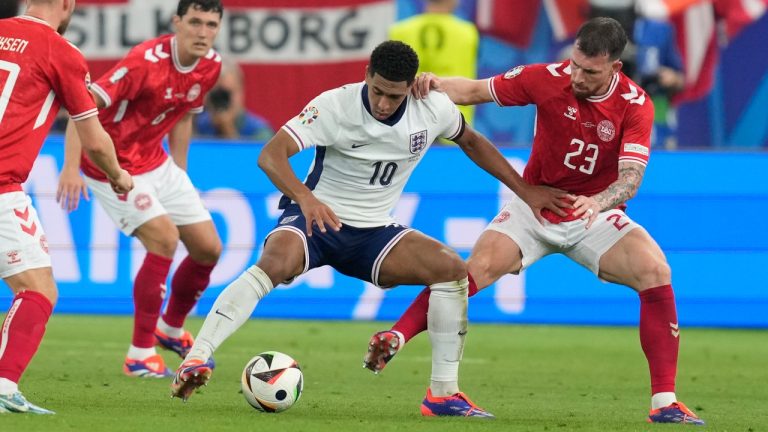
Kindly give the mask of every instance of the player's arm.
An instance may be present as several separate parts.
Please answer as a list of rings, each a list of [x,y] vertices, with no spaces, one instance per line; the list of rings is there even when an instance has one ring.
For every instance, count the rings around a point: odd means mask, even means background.
[[[591,197],[579,196],[574,202],[575,212],[572,214],[577,217],[584,215],[589,218],[586,228],[589,228],[600,212],[614,208],[624,203],[634,197],[641,185],[645,170],[645,165],[639,163],[627,161],[620,161],[618,165],[619,172],[617,180],[610,184],[605,190]]]
[[[561,208],[571,208],[570,203],[575,197],[562,190],[544,186],[534,186],[527,183],[492,143],[483,135],[466,125],[463,132],[454,140],[473,162],[503,183],[530,206],[535,216],[542,222],[545,221],[540,214],[541,209],[546,208],[561,216],[567,216]]]
[[[80,166],[82,147],[73,121],[70,119],[67,124],[65,134],[64,159],[62,170],[59,177],[56,199],[62,208],[71,212],[77,209],[81,193],[87,202],[89,198],[88,190],[80,173]]]
[[[289,162],[289,158],[297,153],[299,149],[294,140],[284,129],[280,129],[273,138],[269,140],[260,153],[258,160],[258,166],[264,171],[271,181],[281,192],[294,201],[299,204],[307,222],[307,235],[312,236],[312,223],[317,224],[322,233],[326,231],[326,224],[338,231],[342,225],[331,208],[317,199],[309,188],[304,185],[295,174]]]
[[[193,131],[193,120],[195,114],[187,113],[184,117],[179,120],[171,129],[169,133],[169,149],[172,157],[177,166],[186,171],[187,167],[188,155],[189,147]]]
[[[91,161],[100,169],[105,173],[112,187],[115,192],[121,194],[129,192],[133,187],[133,182],[132,178],[128,172],[120,167],[116,155],[112,139],[102,127],[97,116],[92,116],[81,120],[75,121],[74,124],[77,134],[73,134],[78,140],[81,147]]]
[[[429,72],[425,72],[417,76],[412,88],[412,93],[418,98],[424,98],[432,90],[441,91],[447,94],[454,103],[460,105],[474,105],[494,101],[488,85],[488,79],[483,79],[479,80],[460,77],[441,78]]]

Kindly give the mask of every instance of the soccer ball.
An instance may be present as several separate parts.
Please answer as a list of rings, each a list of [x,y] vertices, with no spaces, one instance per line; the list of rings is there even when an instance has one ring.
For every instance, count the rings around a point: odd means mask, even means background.
[[[256,410],[269,413],[277,413],[287,410],[297,402],[303,392],[303,375],[297,362],[291,357],[283,353],[272,351],[268,351],[253,357],[246,365],[243,372],[241,381],[242,391],[247,402]]]

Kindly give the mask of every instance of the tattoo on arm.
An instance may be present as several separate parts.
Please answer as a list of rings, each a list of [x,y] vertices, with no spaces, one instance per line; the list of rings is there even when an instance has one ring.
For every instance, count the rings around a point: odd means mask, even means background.
[[[638,190],[644,174],[645,166],[635,163],[627,162],[629,163],[620,163],[619,168],[619,174],[617,180],[610,185],[603,191],[597,194],[593,197],[599,204],[602,211],[614,208],[632,198]]]

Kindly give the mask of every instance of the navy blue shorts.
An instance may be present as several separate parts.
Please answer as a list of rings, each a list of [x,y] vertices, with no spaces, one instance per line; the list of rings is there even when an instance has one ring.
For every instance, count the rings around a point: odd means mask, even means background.
[[[285,230],[294,232],[302,238],[305,245],[305,267],[302,273],[314,268],[329,265],[341,273],[379,286],[379,271],[382,263],[391,250],[412,228],[393,223],[385,226],[366,228],[357,228],[345,225],[337,232],[327,227],[326,233],[322,233],[317,226],[313,226],[313,234],[310,238],[306,236],[306,220],[298,205],[292,203],[285,210],[278,220],[278,225],[268,234],[267,238],[274,232]]]

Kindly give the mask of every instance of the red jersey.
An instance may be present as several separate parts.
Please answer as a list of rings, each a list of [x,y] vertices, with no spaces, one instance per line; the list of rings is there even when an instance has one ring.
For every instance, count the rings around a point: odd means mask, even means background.
[[[45,21],[29,16],[22,16],[0,20],[0,155],[0,191],[21,190],[20,186],[26,179],[62,103],[75,121],[97,115],[96,106],[88,89],[90,82],[87,65],[81,52],[61,36]]]
[[[621,72],[615,74],[605,95],[578,100],[573,93],[570,82],[570,61],[560,63],[519,66],[489,80],[490,93],[500,106],[537,104],[537,117],[532,152],[523,176],[529,184],[553,186],[576,195],[592,196],[604,190],[618,178],[618,163],[625,161],[647,164],[650,152],[650,140],[654,110],[650,97],[636,84]]]
[[[162,139],[187,112],[202,112],[204,96],[217,81],[221,68],[221,57],[213,50],[190,66],[182,66],[178,59],[175,35],[166,35],[144,42],[131,49],[129,53],[108,72],[92,84],[91,88],[107,105],[99,114],[100,121],[115,143],[116,151],[121,166],[133,175],[143,174],[159,166],[169,157],[162,146]],[[89,177],[100,180],[107,179],[84,155],[82,159],[82,170]]]

